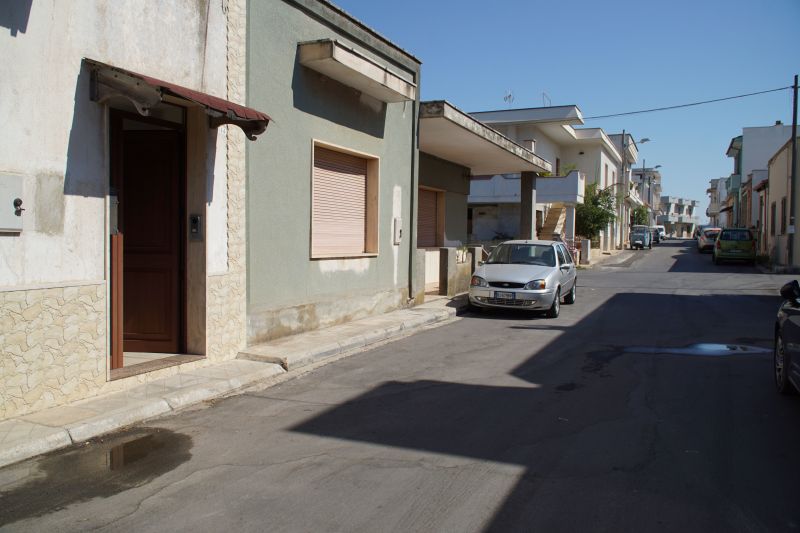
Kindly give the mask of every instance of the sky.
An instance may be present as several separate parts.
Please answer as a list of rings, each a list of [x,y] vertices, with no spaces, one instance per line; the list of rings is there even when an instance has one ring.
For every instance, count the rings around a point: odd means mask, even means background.
[[[595,0],[483,0],[406,0],[400,4],[373,0],[333,0],[340,7],[422,61],[421,100],[446,99],[466,112],[543,106],[545,92],[551,105],[577,104],[585,117],[682,104],[790,86],[795,74],[800,74],[800,0],[692,0],[599,2]],[[773,125],[778,120],[792,124],[792,90],[784,91],[683,109],[616,118],[586,120],[585,127],[601,127],[608,133],[630,132],[636,140],[647,137],[652,141],[639,145],[640,157],[650,167],[661,165],[663,194],[699,200],[703,217],[708,201],[706,190],[710,179],[730,175],[734,162],[724,154],[732,137],[740,135],[742,127]],[[510,90],[515,97],[511,106],[502,99]]]

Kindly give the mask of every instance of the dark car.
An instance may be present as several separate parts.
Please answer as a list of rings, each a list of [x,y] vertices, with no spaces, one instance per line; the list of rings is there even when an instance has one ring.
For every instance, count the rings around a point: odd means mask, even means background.
[[[795,280],[784,285],[780,292],[784,300],[778,312],[775,328],[774,349],[774,373],[777,390],[783,394],[791,394],[800,390],[800,284]]]

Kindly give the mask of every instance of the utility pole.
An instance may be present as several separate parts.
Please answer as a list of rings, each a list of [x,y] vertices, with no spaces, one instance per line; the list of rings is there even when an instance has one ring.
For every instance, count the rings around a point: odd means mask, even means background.
[[[790,229],[790,236],[788,244],[788,261],[790,269],[794,267],[794,243],[796,231],[795,224],[796,200],[797,163],[796,159],[797,149],[796,139],[797,135],[797,120],[798,98],[798,75],[795,75],[793,86],[793,114],[791,138],[791,165],[790,184],[791,188],[789,225]]]

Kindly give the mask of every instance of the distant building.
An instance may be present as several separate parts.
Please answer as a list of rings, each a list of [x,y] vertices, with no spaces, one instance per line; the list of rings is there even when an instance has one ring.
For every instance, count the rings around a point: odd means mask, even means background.
[[[657,215],[657,224],[665,226],[665,231],[667,235],[673,236],[678,238],[691,237],[695,229],[700,223],[700,218],[697,213],[699,208],[699,201],[671,196],[661,196],[660,203],[662,214]]]
[[[657,168],[645,168],[634,168],[632,178],[637,187],[639,196],[648,208],[649,214],[649,225],[655,225],[657,216],[660,212],[660,204],[662,188],[661,183],[661,175]]]

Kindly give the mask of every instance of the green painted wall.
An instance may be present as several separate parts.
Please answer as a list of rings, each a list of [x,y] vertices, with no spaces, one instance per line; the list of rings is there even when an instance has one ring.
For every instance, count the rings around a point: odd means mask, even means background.
[[[459,246],[467,243],[467,204],[470,187],[470,169],[446,160],[438,158],[420,151],[419,158],[419,185],[445,191],[445,227],[444,246]]]
[[[298,64],[297,43],[331,37],[391,68],[397,74],[418,85],[419,64],[328,5],[313,1],[267,0],[248,3],[248,38],[247,95],[248,105],[269,114],[273,119],[264,135],[248,145],[247,246],[249,339],[264,338],[263,332],[252,330],[260,315],[284,308],[365,296],[383,291],[408,289],[409,250],[414,248],[410,204],[415,201],[417,156],[415,135],[418,102],[385,104]],[[341,260],[310,260],[312,139],[380,157],[379,257]],[[392,244],[392,221],[395,216],[403,218],[403,239],[400,247]]]

